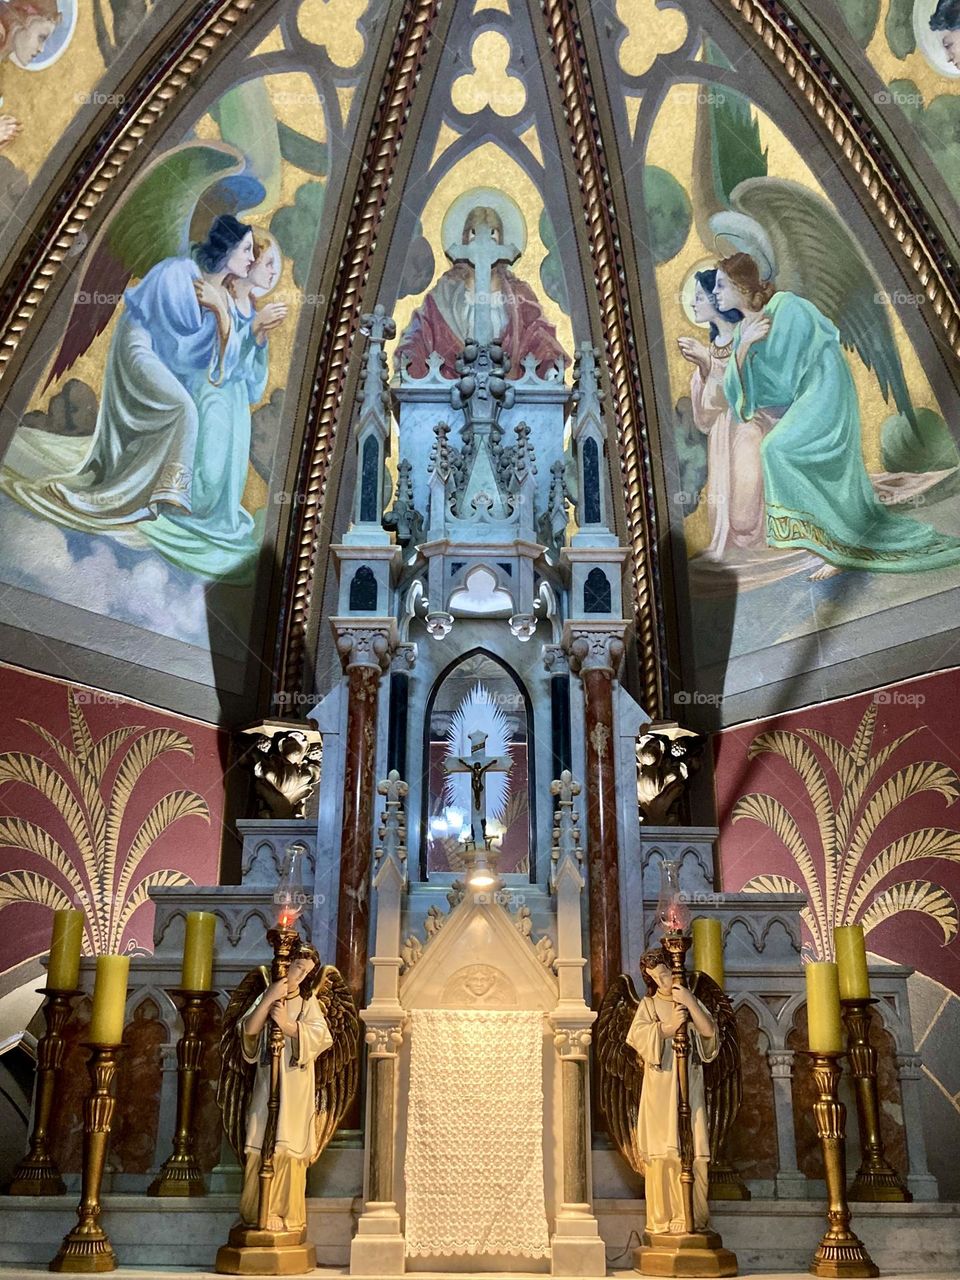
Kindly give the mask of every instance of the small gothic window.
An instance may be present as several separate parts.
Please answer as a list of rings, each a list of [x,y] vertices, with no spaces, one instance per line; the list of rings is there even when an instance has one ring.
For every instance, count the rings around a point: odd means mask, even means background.
[[[371,569],[366,566],[362,566],[357,569],[350,583],[349,597],[349,611],[375,611],[377,607],[377,598],[378,592],[376,579]]]
[[[599,452],[597,442],[594,438],[588,437],[583,446],[583,524],[600,524],[602,520],[601,509]]]
[[[588,574],[584,584],[584,592],[583,599],[584,613],[599,613],[608,614],[612,612],[611,589],[609,580],[602,570],[595,567]]]
[[[379,451],[377,438],[370,433],[364,442],[362,452],[362,467],[360,505],[360,522],[379,523],[382,514],[378,508]]]

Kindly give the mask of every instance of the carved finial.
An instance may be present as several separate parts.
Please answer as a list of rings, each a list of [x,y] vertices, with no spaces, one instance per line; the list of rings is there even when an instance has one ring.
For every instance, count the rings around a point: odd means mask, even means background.
[[[412,479],[412,465],[408,459],[401,459],[398,465],[396,496],[392,509],[384,514],[383,523],[384,528],[395,533],[397,542],[402,548],[419,542],[423,529],[423,515],[416,509]]]
[[[397,769],[392,769],[386,778],[377,784],[377,792],[386,799],[378,832],[380,843],[375,850],[375,857],[378,863],[393,862],[402,877],[407,859],[406,834],[406,818],[403,804],[409,789],[405,781],[401,779]]]
[[[574,800],[581,792],[581,784],[574,778],[569,770],[563,770],[559,779],[551,781],[550,791],[557,801],[554,818],[552,858],[554,865],[553,880],[556,881],[562,867],[569,860],[575,867],[579,867],[583,856],[580,841],[579,814],[574,808]]]

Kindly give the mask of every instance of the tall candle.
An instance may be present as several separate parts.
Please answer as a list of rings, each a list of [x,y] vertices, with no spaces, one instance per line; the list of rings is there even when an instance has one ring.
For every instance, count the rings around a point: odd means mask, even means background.
[[[805,965],[808,1021],[808,1042],[810,1050],[818,1052],[841,1052],[843,1048],[839,987],[838,966],[831,962],[812,962]]]
[[[84,915],[82,911],[73,909],[55,910],[50,949],[50,956],[47,977],[47,986],[52,989],[67,991],[78,989],[80,959],[83,935]]]
[[[707,917],[699,917],[693,920],[692,928],[693,950],[693,970],[707,973],[723,989],[725,980],[722,929],[722,924],[719,919]]]
[[[839,971],[839,989],[841,999],[868,999],[870,995],[870,988],[863,929],[861,924],[836,928],[834,932],[835,953]]]
[[[92,1017],[88,1033],[88,1040],[93,1044],[116,1045],[122,1043],[130,959],[127,955],[102,955],[97,958]]]
[[[194,991],[208,991],[212,985],[212,978],[216,917],[210,912],[191,912],[187,914],[182,964],[181,983],[182,989]]]

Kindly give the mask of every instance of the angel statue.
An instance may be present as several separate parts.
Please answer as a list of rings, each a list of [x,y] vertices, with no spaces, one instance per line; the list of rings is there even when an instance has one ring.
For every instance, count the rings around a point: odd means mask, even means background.
[[[689,1119],[692,1144],[689,1153],[693,1176],[693,1231],[702,1232],[708,1228],[707,1190],[711,1152],[718,1150],[741,1103],[741,1082],[739,1041],[732,1006],[720,987],[706,973],[692,973],[689,988],[677,981],[667,952],[661,946],[644,952],[639,965],[647,993],[639,1000],[631,977],[623,974],[613,983],[603,1001],[597,1024],[596,1044],[600,1104],[613,1140],[632,1169],[645,1177],[646,1234],[682,1234],[686,1229],[681,1175],[685,1141],[680,1115],[679,1071],[675,1037],[685,1027],[688,1047]]]
[[[359,1022],[354,1002],[338,969],[322,964],[316,948],[298,939],[285,978],[271,982],[267,967],[252,969],[233,993],[224,1015],[218,1097],[225,1131],[244,1168],[239,1210],[243,1227],[259,1225],[261,1169],[269,1153],[270,1046],[271,1026],[279,1027],[284,1037],[284,1050],[280,1059],[279,1108],[272,1154],[274,1168],[264,1226],[270,1232],[296,1232],[303,1243],[306,1226],[305,1186],[307,1169],[328,1145],[356,1091],[358,1076]]]

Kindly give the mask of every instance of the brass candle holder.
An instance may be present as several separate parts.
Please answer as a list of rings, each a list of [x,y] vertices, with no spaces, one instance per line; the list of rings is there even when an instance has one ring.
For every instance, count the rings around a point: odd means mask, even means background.
[[[57,1076],[62,1066],[65,1049],[64,1030],[69,1017],[71,1000],[82,992],[78,989],[66,989],[45,987],[38,990],[45,996],[43,1011],[46,1029],[37,1046],[37,1076],[34,1115],[34,1126],[27,1155],[17,1168],[7,1191],[8,1195],[53,1196],[65,1194],[66,1188],[55,1160],[48,1147],[51,1125],[58,1097],[56,1089]]]
[[[861,1165],[847,1194],[850,1201],[912,1203],[912,1194],[908,1191],[896,1170],[886,1161],[881,1133],[877,1075],[878,1054],[869,1042],[871,1016],[870,1007],[878,1002],[874,997],[841,999],[842,1015],[847,1034],[847,1051],[855,1092],[861,1151]]]
[[[812,1106],[823,1155],[828,1201],[828,1228],[821,1240],[810,1267],[811,1274],[824,1277],[875,1277],[880,1274],[864,1245],[850,1227],[851,1215],[846,1195],[846,1165],[845,1150],[846,1108],[837,1095],[841,1074],[840,1059],[844,1056],[841,1052],[806,1050],[811,1060],[818,1099]]]
[[[65,1236],[58,1253],[48,1266],[51,1271],[66,1273],[97,1273],[116,1270],[117,1258],[107,1234],[100,1225],[101,1206],[99,1199],[113,1114],[116,1100],[110,1091],[122,1046],[87,1043],[90,1053],[88,1065],[92,1088],[84,1104],[84,1130],[82,1186],[77,1225]]]
[[[176,1123],[173,1150],[148,1189],[148,1195],[166,1197],[189,1197],[206,1195],[206,1188],[195,1152],[194,1106],[203,1047],[199,1032],[204,1000],[210,996],[210,992],[176,988],[169,991],[170,996],[181,1005],[183,1032],[177,1044],[178,1081]]]

